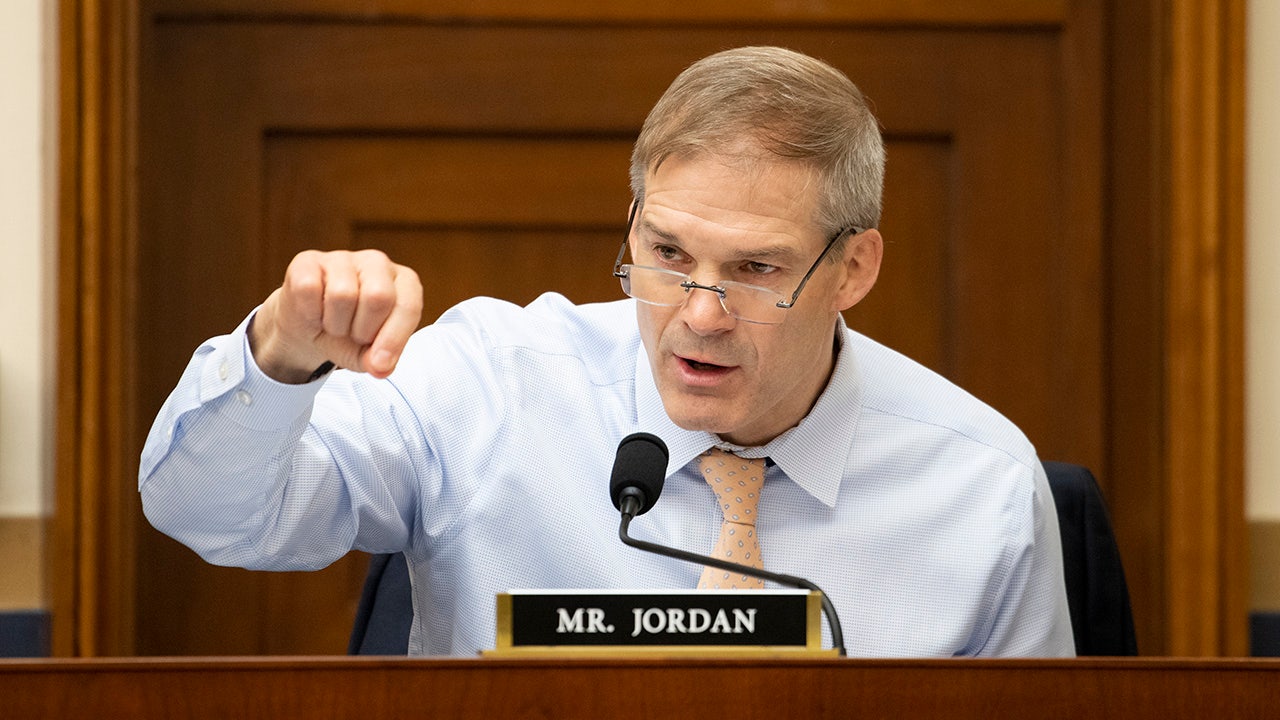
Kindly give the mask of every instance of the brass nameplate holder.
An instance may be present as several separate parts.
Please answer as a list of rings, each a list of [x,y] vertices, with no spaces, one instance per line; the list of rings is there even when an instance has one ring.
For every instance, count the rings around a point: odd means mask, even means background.
[[[497,621],[496,648],[488,655],[633,655],[639,653],[718,655],[754,655],[835,654],[821,647],[821,593],[804,590],[707,590],[515,590],[497,595]]]

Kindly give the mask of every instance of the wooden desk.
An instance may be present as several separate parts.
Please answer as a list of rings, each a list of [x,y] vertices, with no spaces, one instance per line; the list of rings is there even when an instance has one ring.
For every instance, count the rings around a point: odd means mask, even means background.
[[[963,718],[1280,718],[1280,661],[1253,659],[1226,660],[1118,659],[984,661],[972,660],[869,661],[865,660],[620,659],[600,660],[333,658],[259,658],[0,661],[0,717],[18,719],[63,718],[355,718],[381,720],[404,717],[481,718],[715,718],[736,686],[751,686],[743,718],[932,717]]]

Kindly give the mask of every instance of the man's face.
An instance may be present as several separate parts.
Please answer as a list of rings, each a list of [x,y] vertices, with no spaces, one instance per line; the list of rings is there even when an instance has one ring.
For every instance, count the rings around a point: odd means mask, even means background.
[[[666,307],[637,303],[640,331],[667,414],[681,428],[714,432],[726,440],[744,446],[762,445],[800,422],[825,387],[834,362],[833,340],[837,313],[858,302],[874,282],[880,261],[880,238],[873,229],[851,239],[841,261],[821,264],[781,324],[760,326],[727,315],[714,291],[691,290],[682,306]],[[690,275],[694,282],[707,286],[730,280],[766,287],[789,297],[829,239],[816,224],[816,183],[811,171],[799,163],[702,155],[669,158],[647,176],[644,202],[631,234],[631,252],[635,264],[666,268]]]

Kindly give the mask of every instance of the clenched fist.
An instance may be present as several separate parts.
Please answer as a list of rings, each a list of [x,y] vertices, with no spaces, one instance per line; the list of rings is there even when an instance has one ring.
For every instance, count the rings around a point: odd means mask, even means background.
[[[303,251],[290,262],[282,286],[272,293],[255,316],[249,334],[250,346],[258,366],[270,377],[283,383],[304,383],[319,366],[327,361],[381,378],[391,374],[410,335],[415,331],[422,315],[423,288],[414,270],[395,263],[378,250],[324,252]]]

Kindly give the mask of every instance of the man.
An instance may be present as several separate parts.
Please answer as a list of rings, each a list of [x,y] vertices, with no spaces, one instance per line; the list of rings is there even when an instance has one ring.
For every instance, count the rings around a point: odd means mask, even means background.
[[[1034,449],[1008,420],[936,375],[845,327],[839,313],[860,301],[875,283],[883,252],[878,223],[885,151],[874,119],[853,83],[820,60],[777,48],[745,48],[712,55],[687,69],[654,107],[634,148],[631,173],[634,196],[626,238],[614,269],[631,300],[581,307],[547,294],[524,309],[485,298],[465,302],[417,333],[423,289],[415,272],[376,252],[302,253],[289,265],[283,284],[236,331],[202,345],[157,419],[143,453],[140,486],[147,518],[212,562],[265,569],[319,569],[353,549],[406,553],[415,589],[411,653],[469,655],[494,643],[493,594],[512,588],[691,588],[709,581],[696,566],[635,551],[616,540],[618,516],[604,487],[619,439],[639,429],[660,435],[672,451],[663,498],[631,531],[641,539],[709,553],[729,523],[703,473],[704,456],[741,464],[760,479],[752,534],[765,568],[811,579],[826,590],[843,619],[848,654],[865,656],[1072,655],[1054,506]]]

